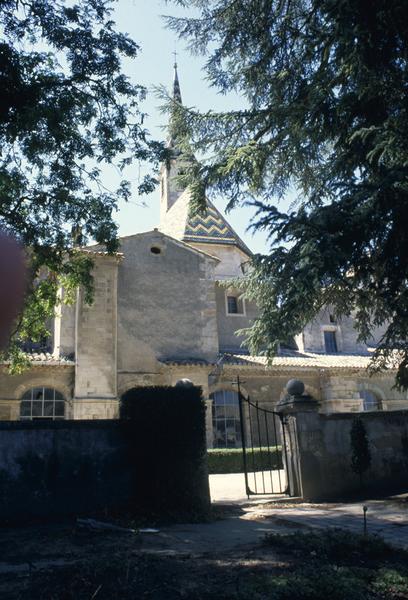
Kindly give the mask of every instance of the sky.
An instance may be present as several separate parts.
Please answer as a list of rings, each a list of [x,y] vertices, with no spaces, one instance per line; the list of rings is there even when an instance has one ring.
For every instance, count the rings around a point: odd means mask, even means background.
[[[133,82],[143,84],[149,91],[147,99],[140,107],[148,116],[143,123],[154,138],[164,140],[166,135],[163,128],[166,124],[168,118],[160,112],[160,101],[154,93],[154,88],[163,85],[171,91],[173,76],[174,50],[177,49],[177,61],[182,96],[184,104],[204,110],[226,110],[240,106],[240,99],[236,96],[224,96],[208,86],[202,68],[206,59],[201,57],[191,56],[184,42],[180,42],[172,31],[166,29],[162,15],[169,14],[176,16],[185,15],[186,11],[162,0],[118,0],[113,17],[118,30],[128,34],[142,48],[137,59],[124,61],[123,69]],[[137,197],[137,185],[145,170],[143,166],[135,163],[131,171],[125,175],[132,182],[133,196],[129,203],[121,202],[116,218],[121,236],[150,230],[159,225],[159,189],[147,196]],[[226,218],[252,251],[263,253],[267,251],[268,244],[264,231],[253,234],[247,231],[254,210],[249,207],[241,207],[229,212]],[[108,187],[115,187],[115,176],[112,172],[105,174]],[[221,197],[214,202],[224,216],[226,202]]]

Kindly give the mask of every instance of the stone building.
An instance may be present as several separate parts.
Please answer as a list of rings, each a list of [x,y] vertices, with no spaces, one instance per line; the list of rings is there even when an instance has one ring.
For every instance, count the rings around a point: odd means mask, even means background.
[[[328,308],[296,338],[297,349],[282,350],[269,366],[263,357],[248,355],[236,331],[249,325],[257,312],[256,305],[243,299],[239,290],[227,287],[225,282],[242,276],[246,263],[251,260],[251,252],[216,208],[210,201],[205,215],[189,216],[189,189],[179,189],[175,178],[184,160],[180,156],[162,168],[160,184],[160,221],[158,229],[121,238],[120,253],[113,256],[96,247],[83,249],[94,258],[95,299],[93,305],[86,305],[79,289],[75,306],[60,306],[56,312],[51,352],[32,355],[32,368],[21,375],[11,377],[4,366],[0,379],[0,419],[56,418],[93,419],[117,417],[120,398],[126,391],[139,386],[172,385],[184,377],[202,387],[207,404],[208,446],[234,446],[240,444],[239,415],[236,384],[238,374],[242,382],[242,391],[262,406],[273,407],[281,398],[287,381],[292,378],[302,378],[309,394],[319,401],[321,412],[377,410],[391,410],[408,406],[406,396],[393,389],[395,372],[389,371],[371,378],[366,370],[370,356],[369,348],[358,343],[351,316],[337,322]],[[181,100],[176,70],[175,75],[175,97]],[[381,335],[379,331],[373,335],[373,347]]]

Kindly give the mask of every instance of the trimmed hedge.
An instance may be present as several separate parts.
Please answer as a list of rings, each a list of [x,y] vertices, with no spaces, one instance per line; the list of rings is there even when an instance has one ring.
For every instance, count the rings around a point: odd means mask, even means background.
[[[128,433],[131,449],[130,461],[136,475],[135,504],[162,514],[177,510],[181,513],[203,513],[210,507],[206,457],[205,408],[200,387],[163,387],[134,388],[122,396],[120,414],[124,429]]]
[[[210,449],[207,451],[208,455],[208,470],[209,474],[215,474],[238,473],[244,472],[243,455],[242,449],[238,448],[233,448],[229,449]],[[249,471],[260,471],[274,469],[283,469],[281,447],[269,450],[262,448],[255,448],[253,453],[252,448],[247,451],[247,466]]]

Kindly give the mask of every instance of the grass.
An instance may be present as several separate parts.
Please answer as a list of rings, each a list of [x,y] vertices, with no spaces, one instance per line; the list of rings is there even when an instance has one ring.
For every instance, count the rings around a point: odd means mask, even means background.
[[[399,600],[408,599],[408,555],[406,551],[393,548],[377,536],[356,535],[344,530],[328,530],[323,532],[297,533],[283,536],[271,534],[266,536],[264,541],[265,545],[298,560],[294,569],[290,572],[270,578],[267,586],[269,600],[349,600]]]
[[[408,553],[391,547],[377,537],[361,536],[339,530],[324,532],[297,533],[286,535],[266,535],[262,546],[251,550],[236,549],[230,553],[209,553],[196,556],[190,554],[169,556],[140,553],[140,542],[129,536],[98,534],[71,534],[73,546],[64,548],[68,556],[79,559],[73,564],[47,569],[33,569],[27,577],[7,575],[8,581],[3,582],[0,574],[0,597],[10,600],[129,600],[148,598],[154,600],[320,600],[408,600]]]

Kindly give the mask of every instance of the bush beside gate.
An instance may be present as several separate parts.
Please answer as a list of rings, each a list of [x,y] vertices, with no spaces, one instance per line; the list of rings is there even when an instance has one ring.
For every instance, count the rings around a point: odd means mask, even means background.
[[[208,449],[208,470],[209,474],[244,473],[243,452],[241,448],[231,448],[229,449]],[[255,472],[273,469],[283,469],[281,447],[270,449],[270,451],[264,448],[258,448],[250,449],[247,456],[247,468],[249,472]]]

